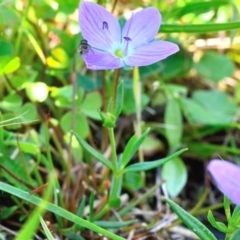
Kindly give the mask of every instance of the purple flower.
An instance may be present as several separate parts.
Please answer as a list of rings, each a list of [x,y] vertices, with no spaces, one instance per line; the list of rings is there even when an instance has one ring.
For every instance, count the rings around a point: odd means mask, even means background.
[[[175,53],[180,50],[177,45],[168,41],[154,40],[154,38],[158,32],[161,21],[161,16],[158,10],[154,7],[150,7],[133,14],[131,18],[127,20],[122,30],[117,19],[109,12],[100,5],[86,1],[82,1],[79,8],[79,22],[83,38],[87,41],[89,49],[82,55],[88,69],[96,70],[111,69],[115,69],[125,67],[144,66],[152,64],[166,58],[170,55]]]
[[[221,192],[225,195],[234,203],[238,205],[240,205],[240,167],[230,162],[222,160],[211,160],[207,167],[207,169],[211,176],[214,182]]]

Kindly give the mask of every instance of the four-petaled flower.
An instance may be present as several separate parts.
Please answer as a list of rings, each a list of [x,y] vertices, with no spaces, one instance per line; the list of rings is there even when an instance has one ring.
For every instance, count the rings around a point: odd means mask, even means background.
[[[83,38],[88,42],[90,50],[87,53],[82,55],[88,69],[96,70],[111,69],[115,69],[125,67],[144,66],[152,64],[161,60],[179,51],[178,45],[167,41],[157,40],[153,39],[157,35],[161,21],[161,16],[158,10],[153,7],[149,7],[131,15],[133,16],[128,20],[126,22],[122,29],[117,19],[109,12],[100,5],[86,1],[82,1],[79,8],[79,22]]]
[[[215,159],[209,162],[207,169],[211,176],[214,182],[221,192],[225,195],[234,203],[238,205],[240,205],[240,167],[237,165],[227,161]]]

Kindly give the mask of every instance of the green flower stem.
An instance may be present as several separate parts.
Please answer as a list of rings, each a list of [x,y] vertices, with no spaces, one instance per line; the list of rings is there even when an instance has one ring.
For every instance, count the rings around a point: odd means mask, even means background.
[[[112,99],[112,107],[111,112],[114,116],[116,106],[117,96],[117,92],[118,82],[120,75],[121,69],[117,69],[114,71],[113,84]]]
[[[136,134],[138,138],[142,135],[141,124],[141,85],[139,71],[138,67],[134,67],[133,72],[133,92],[135,101],[136,111],[136,126],[135,128]],[[138,152],[139,162],[144,162],[143,149],[142,151],[141,145],[138,149]],[[145,185],[145,172],[141,172],[142,182],[143,180],[143,185]]]
[[[107,204],[94,216],[93,221],[96,221],[100,219],[107,213],[108,213],[111,208],[109,205],[110,204]]]
[[[113,168],[113,174],[116,175],[118,171],[118,164],[117,157],[116,148],[116,144],[114,134],[114,129],[112,128],[108,128],[108,132],[110,141],[111,149],[112,158]]]

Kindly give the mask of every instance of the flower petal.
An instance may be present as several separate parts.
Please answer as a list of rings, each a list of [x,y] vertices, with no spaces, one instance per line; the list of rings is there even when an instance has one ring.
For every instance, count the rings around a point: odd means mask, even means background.
[[[126,22],[122,31],[122,38],[127,37],[131,39],[132,40],[128,42],[130,47],[134,49],[153,40],[154,38],[157,34],[160,26],[161,20],[161,16],[157,8],[151,7],[144,9],[136,13],[133,13],[132,17]],[[122,39],[122,41],[127,41],[124,39]]]
[[[86,53],[82,55],[82,57],[86,64],[88,69],[95,70],[100,70],[115,69],[123,67],[124,65],[121,59],[115,56],[110,53],[93,49],[88,49],[90,50]]]
[[[79,8],[79,22],[83,38],[87,40],[90,46],[103,50],[107,51],[111,50],[111,47],[116,44],[119,44],[121,39],[121,31],[120,26],[116,18],[109,12],[101,6],[97,4],[90,2],[86,1],[82,1]]]
[[[166,58],[167,57],[179,51],[179,47],[175,44],[171,42],[165,41],[153,41],[140,47],[134,50],[133,51],[131,55],[127,56],[124,60],[125,64],[129,66],[144,66],[152,64]]]
[[[213,179],[214,182],[221,192],[227,196],[232,202],[238,205],[240,205],[240,167],[230,162],[225,161],[221,160],[212,160],[208,165],[207,169]]]

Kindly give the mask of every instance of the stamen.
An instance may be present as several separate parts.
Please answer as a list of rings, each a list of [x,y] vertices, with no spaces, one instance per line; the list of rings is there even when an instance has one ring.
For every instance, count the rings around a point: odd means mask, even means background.
[[[126,36],[127,37],[122,37],[127,41],[131,41],[132,39],[130,37]]]
[[[103,21],[102,27],[103,31],[104,29],[108,29],[108,23],[105,21]]]

